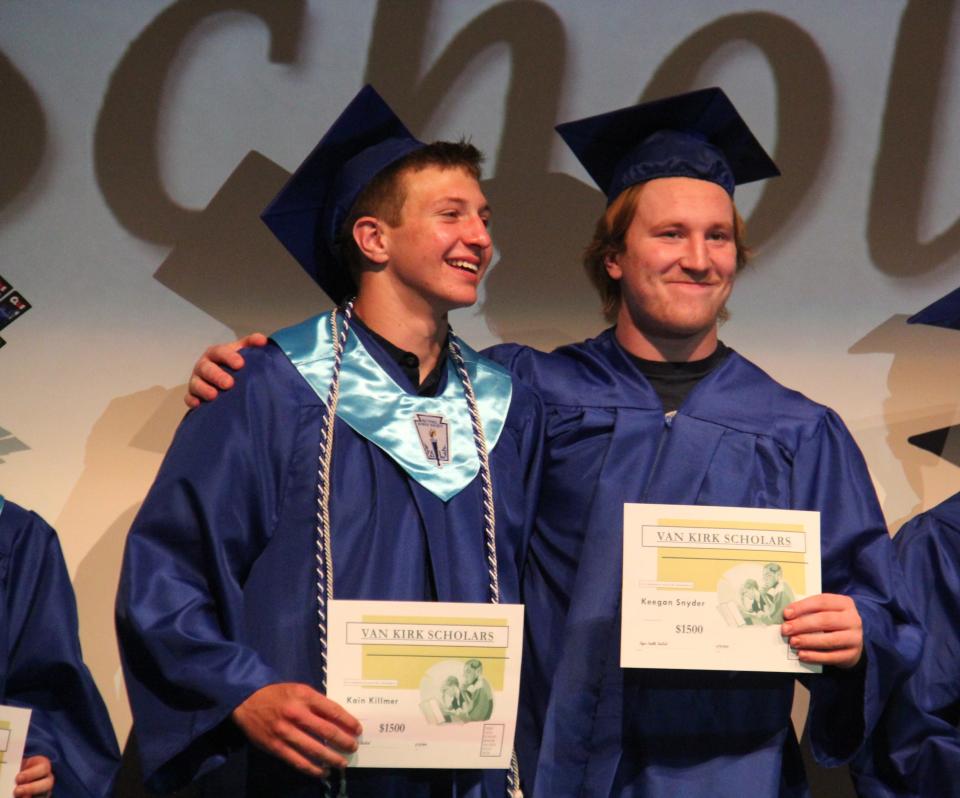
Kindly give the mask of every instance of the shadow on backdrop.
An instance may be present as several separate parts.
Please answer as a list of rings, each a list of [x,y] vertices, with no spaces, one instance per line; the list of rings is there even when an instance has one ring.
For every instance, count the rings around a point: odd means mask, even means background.
[[[0,106],[3,110],[0,133],[0,212],[18,195],[25,189],[40,168],[47,142],[46,120],[38,97],[26,79],[6,56],[0,51]]]
[[[960,425],[949,426],[914,435],[908,438],[909,443],[924,451],[928,452],[944,459],[960,468]]]
[[[5,457],[20,451],[26,451],[31,448],[6,429],[0,427],[0,464],[5,462]]]
[[[933,271],[960,252],[960,219],[925,243],[918,239],[926,185],[932,162],[931,152],[937,115],[944,91],[944,71],[951,57],[951,22],[956,6],[955,1],[932,3],[921,0],[909,0],[902,16],[894,55],[873,178],[867,222],[867,238],[870,255],[879,270],[894,277],[913,277]]]
[[[288,172],[261,154],[251,151],[241,162],[203,211],[198,214],[181,230],[175,247],[154,274],[158,281],[206,313],[232,329],[237,337],[258,329],[270,333],[327,309],[331,304],[329,299],[287,252],[259,218],[259,214],[289,177]]]
[[[917,446],[910,439],[953,426],[956,419],[960,389],[960,372],[954,368],[944,368],[944,354],[954,351],[960,336],[956,331],[924,325],[907,325],[905,314],[897,314],[888,319],[850,347],[849,354],[891,353],[893,357],[887,379],[888,396],[882,402],[887,446],[898,463],[916,500],[909,512],[899,518],[885,512],[893,530],[917,513],[928,508],[940,501],[940,491],[931,496],[925,480],[925,471],[937,467],[941,457],[956,464],[956,436],[943,436],[943,447],[938,452],[930,439],[927,446]],[[944,485],[943,496],[953,493]],[[952,440],[951,448],[945,447]]]

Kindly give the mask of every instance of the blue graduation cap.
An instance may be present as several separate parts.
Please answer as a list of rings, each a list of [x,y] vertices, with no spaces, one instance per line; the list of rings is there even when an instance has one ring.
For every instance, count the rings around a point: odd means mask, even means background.
[[[555,128],[606,196],[610,204],[626,187],[660,177],[689,177],[717,183],[732,196],[736,185],[780,175],[780,171],[758,142],[723,91],[718,88],[708,88],[633,106],[559,125]]]
[[[921,323],[960,331],[960,287],[923,309],[907,319],[907,323]]]
[[[373,87],[367,84],[354,98],[260,216],[279,240],[329,296],[339,305],[355,288],[338,250],[337,237],[351,207],[362,191],[378,173],[399,159],[425,146],[413,136]]]

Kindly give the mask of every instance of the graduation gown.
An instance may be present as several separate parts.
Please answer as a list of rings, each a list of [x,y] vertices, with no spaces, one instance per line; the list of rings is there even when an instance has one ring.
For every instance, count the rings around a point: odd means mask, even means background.
[[[894,540],[905,578],[905,584],[928,632],[919,667],[893,696],[881,722],[866,747],[850,766],[859,795],[869,798],[918,798],[935,795],[946,795],[960,783],[960,496],[960,492],[931,510],[916,517],[902,527]]]
[[[851,671],[830,670],[811,679],[810,730],[814,753],[822,764],[837,765],[852,756],[876,721],[891,687],[917,657],[922,636],[894,593],[896,561],[861,454],[836,414],[783,387],[734,352],[695,387],[674,417],[666,417],[654,390],[608,330],[599,337],[546,354],[515,345],[499,346],[490,354],[539,392],[547,416],[542,498],[524,580],[529,650],[525,658],[525,685],[535,691],[522,720],[531,740],[542,723],[543,738],[536,764],[536,796],[674,796],[695,797],[803,795],[806,789],[790,715],[794,677],[782,674],[621,669],[619,665],[623,503],[642,502],[801,509],[821,511],[823,591],[851,594],[864,622],[865,664]],[[532,763],[521,759],[521,769],[529,774]]]
[[[248,745],[230,718],[231,711],[261,686],[293,680],[318,687],[320,670],[315,561],[318,457],[323,401],[279,347],[244,352],[246,367],[236,375],[236,387],[186,415],[128,536],[117,604],[118,634],[145,780],[153,789],[170,790],[200,777],[207,795],[317,796],[319,784]],[[335,598],[488,602],[489,596],[479,476],[446,502],[411,478],[386,452],[343,422],[338,411],[334,441],[331,516]],[[543,414],[533,393],[514,384],[502,432],[490,453],[496,509],[499,580],[503,602],[515,602],[535,510]],[[354,798],[463,796],[501,798],[505,791],[505,771],[472,772],[354,769],[348,771],[349,794]],[[362,329],[352,328],[374,360],[370,369],[393,380],[393,391],[416,395],[399,367]],[[321,351],[329,332],[323,317],[296,328]],[[441,379],[440,392],[454,376],[449,369]],[[489,362],[477,368],[503,370]]]
[[[0,703],[32,709],[24,757],[43,755],[52,761],[55,780],[54,794],[68,798],[90,798],[110,795],[121,757],[106,708],[81,655],[75,598],[55,531],[38,516],[0,497],[0,633],[4,642],[0,649]]]

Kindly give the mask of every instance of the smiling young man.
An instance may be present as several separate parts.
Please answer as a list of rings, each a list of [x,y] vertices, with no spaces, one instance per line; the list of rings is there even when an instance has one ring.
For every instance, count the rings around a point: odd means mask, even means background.
[[[360,725],[348,712],[325,697],[327,603],[331,598],[416,601],[517,602],[538,485],[543,416],[537,399],[499,366],[478,356],[449,330],[448,311],[473,304],[493,250],[487,227],[490,211],[478,182],[480,153],[467,143],[419,143],[369,86],[356,97],[264,213],[268,226],[340,307],[273,335],[270,345],[247,354],[247,366],[229,396],[186,416],[128,537],[117,605],[118,630],[145,778],[154,789],[171,790],[195,779],[213,796],[317,796],[320,779],[356,748]],[[349,795],[361,798],[501,798],[507,791],[506,771],[349,770]]]
[[[710,356],[716,348],[717,320],[731,292],[737,268],[737,250],[734,233],[735,222],[730,198],[721,186],[705,181],[682,176],[662,178],[633,186],[618,198],[624,209],[634,209],[623,239],[622,251],[601,252],[603,276],[618,286],[617,338],[627,351],[645,359],[655,361],[690,362]]]
[[[547,353],[507,343],[487,353],[539,393],[546,412],[544,467],[537,521],[523,578],[528,633],[523,676],[530,690],[520,731],[521,765],[537,796],[658,797],[791,796],[808,794],[790,716],[795,678],[787,674],[623,669],[619,666],[623,509],[626,502],[817,510],[821,515],[822,593],[788,605],[781,630],[803,662],[825,665],[824,673],[811,678],[810,734],[815,756],[826,765],[848,761],[876,722],[891,688],[916,659],[922,638],[897,594],[894,555],[862,456],[837,414],[778,383],[718,339],[718,323],[747,254],[743,226],[733,202],[734,185],[780,174],[720,89],[708,89],[563,125],[557,128],[609,199],[584,258],[613,327],[595,338]],[[190,389],[202,399],[215,392],[197,383],[205,376],[225,387],[208,356],[197,363]],[[219,360],[229,359],[227,346],[211,352]]]
[[[718,324],[747,251],[733,199],[734,185],[777,175],[776,169],[720,89],[708,89],[562,125],[557,128],[609,199],[584,258],[614,326],[596,338],[546,354],[514,345],[498,346],[491,355],[539,392],[547,415],[543,490],[523,588],[528,616],[537,617],[526,662],[531,684],[544,685],[529,725],[544,728],[536,772],[536,796],[787,796],[807,794],[803,771],[790,717],[794,680],[790,674],[626,669],[619,667],[623,505],[627,502],[816,510],[821,513],[822,593],[789,604],[781,630],[802,662],[825,665],[823,673],[806,680],[811,690],[810,735],[816,757],[824,764],[838,764],[851,758],[878,717],[893,684],[909,668],[919,649],[920,635],[897,596],[892,547],[861,455],[837,414],[781,386],[718,339]]]

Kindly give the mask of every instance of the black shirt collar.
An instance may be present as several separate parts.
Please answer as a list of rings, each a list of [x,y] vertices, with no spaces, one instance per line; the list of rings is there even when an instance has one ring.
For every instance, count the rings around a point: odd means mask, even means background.
[[[352,318],[354,323],[361,327],[389,356],[401,369],[419,396],[435,396],[446,365],[447,349],[443,347],[438,358],[436,365],[421,383],[419,377],[420,360],[416,354],[398,347],[366,325],[354,311]]]
[[[716,349],[707,357],[699,360],[684,362],[668,362],[643,359],[623,350],[636,365],[646,378],[662,403],[665,411],[669,413],[678,409],[688,395],[699,382],[725,361],[732,350],[719,340]]]

